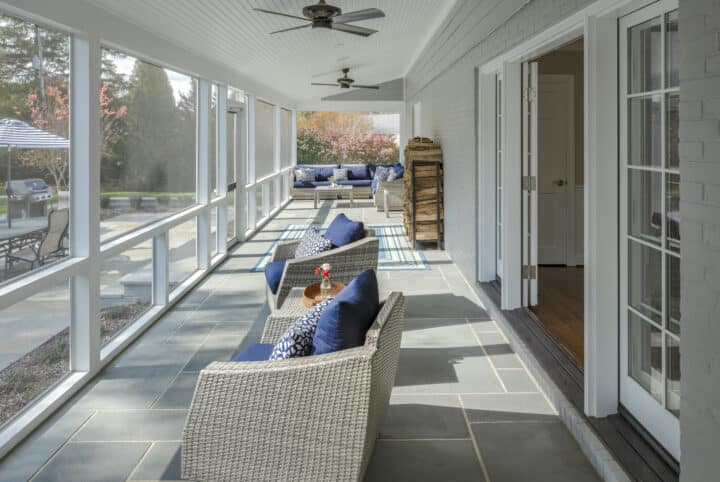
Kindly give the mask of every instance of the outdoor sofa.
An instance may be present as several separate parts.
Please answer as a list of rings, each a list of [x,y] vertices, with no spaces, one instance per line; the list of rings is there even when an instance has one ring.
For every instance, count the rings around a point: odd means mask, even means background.
[[[377,183],[373,183],[376,171],[379,166],[388,168],[392,168],[401,173],[402,169],[396,166],[402,166],[398,163],[393,164],[382,164],[378,165],[372,164],[298,164],[295,169],[312,169],[315,173],[315,181],[297,181],[295,172],[293,172],[291,195],[296,199],[312,199],[314,196],[314,188],[320,186],[327,186],[332,183],[327,179],[333,177],[334,169],[343,168],[348,169],[348,180],[341,180],[336,183],[340,185],[349,185],[353,186],[353,194],[355,199],[364,198],[371,198],[375,191]],[[337,196],[337,193],[320,193],[321,197],[328,198]]]
[[[397,369],[404,312],[404,296],[394,291],[381,306],[377,316],[365,335],[364,345],[325,354],[269,361],[214,362],[201,371],[183,434],[182,449],[182,479],[201,481],[287,481],[339,482],[363,480],[379,429],[386,413]],[[268,318],[261,340],[264,344],[274,343],[297,320],[295,315],[285,317],[274,314]]]

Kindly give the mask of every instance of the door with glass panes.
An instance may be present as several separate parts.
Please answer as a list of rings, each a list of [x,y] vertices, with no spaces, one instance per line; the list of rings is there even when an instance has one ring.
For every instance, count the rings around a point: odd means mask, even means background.
[[[677,0],[664,0],[620,19],[620,131],[621,135],[620,176],[620,298],[621,302],[620,377],[620,402],[675,458],[680,456],[679,429],[680,393],[680,264],[678,122],[679,81]]]

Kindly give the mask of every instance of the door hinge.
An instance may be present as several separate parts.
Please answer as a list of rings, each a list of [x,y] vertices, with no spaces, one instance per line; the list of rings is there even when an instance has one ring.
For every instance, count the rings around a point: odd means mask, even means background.
[[[522,279],[536,279],[537,273],[537,267],[534,265],[523,265],[522,268]]]
[[[536,100],[537,96],[536,90],[532,87],[528,87],[528,88],[523,89],[523,100],[527,102],[532,103]]]
[[[535,191],[536,189],[536,176],[523,176],[522,179],[522,190],[527,191]]]

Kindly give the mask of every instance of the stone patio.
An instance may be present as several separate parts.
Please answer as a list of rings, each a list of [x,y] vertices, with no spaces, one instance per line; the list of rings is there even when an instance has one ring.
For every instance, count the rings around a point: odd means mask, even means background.
[[[406,319],[399,368],[391,405],[366,476],[367,481],[587,481],[600,479],[525,367],[511,349],[495,321],[489,318],[472,290],[445,251],[425,251],[431,269],[425,271],[379,271],[382,293],[401,289],[406,295]],[[288,223],[328,223],[339,211],[369,224],[401,221],[400,213],[393,213],[390,221],[376,211],[369,200],[359,200],[351,210],[346,201],[325,201],[318,210],[312,210],[312,201],[294,201],[252,239],[234,249],[228,260],[171,310],[60,411],[0,463],[0,481],[72,481],[179,480],[181,432],[199,371],[213,360],[226,360],[242,347],[258,341],[268,310],[264,300],[264,274],[249,272]]]

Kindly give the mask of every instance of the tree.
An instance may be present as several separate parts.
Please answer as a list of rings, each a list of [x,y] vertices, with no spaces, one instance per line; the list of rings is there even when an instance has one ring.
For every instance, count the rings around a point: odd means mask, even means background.
[[[172,89],[167,74],[164,69],[139,61],[134,66],[127,97],[127,123],[128,131],[126,149],[127,168],[125,174],[125,186],[136,191],[167,191],[169,174],[168,169],[172,169],[178,150],[176,146],[179,140],[179,120]],[[172,174],[180,178],[188,173],[176,173]]]
[[[51,86],[46,89],[45,95],[42,97],[34,93],[28,94],[26,102],[31,114],[31,123],[35,126],[48,132],[67,137],[69,129],[69,111],[67,85],[64,90],[57,87]],[[67,189],[68,155],[68,150],[31,149],[22,151],[19,157],[24,165],[38,169],[48,173],[52,176],[57,191]]]
[[[394,134],[375,131],[370,115],[359,113],[335,112],[300,112],[297,118],[297,150],[298,163],[389,163],[396,162],[399,158],[399,149]]]

